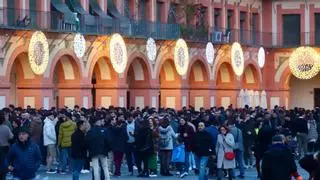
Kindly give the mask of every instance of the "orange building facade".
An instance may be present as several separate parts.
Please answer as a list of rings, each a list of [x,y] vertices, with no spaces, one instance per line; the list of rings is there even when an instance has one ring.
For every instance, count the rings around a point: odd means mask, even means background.
[[[29,105],[36,108],[57,106],[61,107],[78,105],[84,107],[113,105],[123,107],[135,106],[170,107],[178,109],[191,105],[197,109],[201,107],[226,106],[232,103],[234,107],[241,106],[239,99],[240,90],[251,90],[260,94],[264,91],[268,108],[278,105],[290,108],[297,106],[312,108],[317,105],[317,88],[320,87],[319,76],[309,80],[300,80],[292,76],[289,68],[288,61],[292,51],[297,47],[305,45],[316,46],[318,37],[316,19],[317,15],[320,11],[320,2],[316,1],[268,0],[202,0],[194,1],[146,0],[143,6],[133,0],[96,0],[96,5],[88,0],[74,0],[71,6],[62,0],[2,0],[0,4],[2,11],[0,15],[1,34],[0,43],[0,106],[11,104],[23,107]],[[144,37],[119,33],[124,36],[127,52],[127,63],[122,73],[118,73],[114,70],[110,57],[110,38],[113,33],[106,33],[102,30],[97,33],[82,33],[86,41],[86,50],[84,56],[80,58],[75,54],[73,45],[74,29],[53,29],[53,17],[62,15],[67,10],[60,10],[67,7],[72,11],[82,11],[84,19],[93,16],[107,16],[120,19],[128,14],[136,22],[171,24],[176,23],[179,28],[178,35],[173,37],[158,35],[154,37],[157,48],[156,61],[150,61],[147,54],[146,44],[148,34]],[[48,39],[49,49],[48,65],[43,74],[37,76],[31,69],[28,58],[28,48],[32,34],[37,30],[42,30]],[[176,69],[174,61],[174,48],[177,38],[183,38],[188,43],[189,61],[186,74],[181,76]],[[299,43],[287,45],[283,16],[292,14],[300,18],[300,26]],[[244,57],[244,73],[238,77],[233,71],[231,59],[231,46],[233,42],[239,42],[242,46]],[[206,45],[209,41],[213,43],[215,51],[214,62],[209,64],[206,57]],[[265,48],[265,65],[261,68],[258,63],[258,53],[260,46]],[[68,27],[65,18],[59,26],[63,28]],[[204,27],[205,34],[193,33]],[[140,28],[134,26],[130,19],[132,31]],[[28,19],[37,25],[29,27]],[[182,27],[193,27],[184,32]],[[19,27],[18,22],[24,23],[23,28]],[[120,20],[120,31],[124,21]],[[97,13],[93,13],[97,8],[101,10]],[[82,18],[80,18],[80,28],[82,28]],[[171,15],[174,10],[175,17]],[[314,47],[319,53],[320,49]]]

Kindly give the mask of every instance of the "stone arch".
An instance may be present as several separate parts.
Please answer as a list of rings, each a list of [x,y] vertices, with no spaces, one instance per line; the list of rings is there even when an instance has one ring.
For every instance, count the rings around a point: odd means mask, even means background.
[[[222,87],[228,88],[235,87],[236,83],[236,76],[233,71],[232,66],[229,62],[223,61],[225,62],[220,63],[216,71],[216,86],[219,87],[224,86]]]
[[[202,56],[194,56],[190,61],[187,73],[187,80],[189,83],[190,84],[199,82],[203,84],[204,83],[208,84],[210,79],[210,70],[206,61]]]
[[[18,56],[24,53],[28,53],[28,47],[25,45],[20,45],[22,46],[17,46],[16,48],[11,54],[8,58],[8,59],[3,65],[3,75],[5,75],[6,79],[6,80],[10,81],[10,77],[12,68]]]
[[[49,75],[49,79],[52,83],[53,82],[55,71],[57,67],[59,68],[61,67],[64,74],[63,74],[65,79],[74,82],[80,82],[82,78],[82,70],[81,66],[80,61],[76,56],[72,50],[68,49],[60,49],[55,55],[49,63],[47,70]],[[65,71],[73,69],[72,70],[71,72],[65,72]]]
[[[250,63],[246,63],[245,66],[243,74],[241,78],[243,79],[241,81],[242,85],[242,89],[259,89],[261,84],[261,74],[259,74],[259,70],[254,64]]]

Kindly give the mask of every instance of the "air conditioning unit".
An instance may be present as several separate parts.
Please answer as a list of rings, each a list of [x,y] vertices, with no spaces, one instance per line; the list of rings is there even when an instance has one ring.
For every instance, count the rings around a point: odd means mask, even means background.
[[[222,39],[222,32],[216,31],[213,33],[213,42],[221,43]]]

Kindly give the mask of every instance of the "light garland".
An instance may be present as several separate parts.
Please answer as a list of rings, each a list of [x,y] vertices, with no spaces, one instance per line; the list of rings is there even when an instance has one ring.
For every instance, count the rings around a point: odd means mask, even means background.
[[[33,33],[29,44],[28,51],[28,55],[29,63],[33,72],[38,75],[40,75],[44,73],[48,65],[49,57],[49,48],[47,39],[44,33],[40,31],[37,31]]]
[[[292,53],[289,59],[289,66],[291,71],[294,76],[300,79],[310,79],[317,75],[319,71],[320,59],[320,57],[316,50],[310,47],[300,47],[295,50]]]
[[[83,35],[79,33],[77,33],[74,37],[73,45],[74,51],[76,55],[78,58],[82,58],[84,56],[86,49],[86,41]]]
[[[260,68],[263,68],[265,63],[265,51],[263,47],[260,47],[258,53],[258,64]]]
[[[113,34],[110,40],[110,58],[112,65],[114,69],[117,73],[123,73],[126,67],[128,59],[126,45],[121,35],[117,33],[115,34]]]
[[[176,42],[174,52],[174,61],[176,69],[179,75],[183,76],[184,75],[185,75],[188,69],[189,61],[189,52],[188,47],[186,43],[183,39],[178,39]]]
[[[206,46],[206,57],[207,61],[209,64],[213,64],[215,51],[214,48],[213,44],[210,42],[208,42]]]
[[[241,76],[243,74],[244,68],[244,57],[242,48],[240,44],[236,42],[234,43],[233,44],[231,50],[231,56],[232,66],[234,71],[237,76]]]
[[[156,44],[154,39],[153,38],[149,38],[147,41],[146,45],[147,55],[150,61],[154,62],[156,60],[157,50]]]

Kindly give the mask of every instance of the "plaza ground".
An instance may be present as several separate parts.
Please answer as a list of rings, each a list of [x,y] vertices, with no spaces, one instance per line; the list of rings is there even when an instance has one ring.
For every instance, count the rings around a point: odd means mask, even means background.
[[[63,175],[58,174],[50,175],[46,174],[42,169],[36,179],[43,180],[61,180],[72,179],[72,175],[71,174]],[[255,170],[256,169],[249,169],[247,170],[246,171],[246,175],[245,180],[256,180],[257,178],[257,174]],[[127,174],[127,170],[124,166],[123,170],[124,174],[120,177],[111,177],[111,179],[142,179],[135,176],[130,176]],[[149,178],[152,179],[162,179],[171,180],[180,179],[176,177],[178,176],[168,177],[159,176],[155,178]],[[92,179],[91,174],[81,174],[80,179],[81,180],[88,180]],[[303,177],[303,179],[308,179],[308,175],[305,171],[300,168],[299,167],[299,172]],[[186,180],[196,180],[197,178],[197,176],[193,175],[191,175],[184,178]]]

